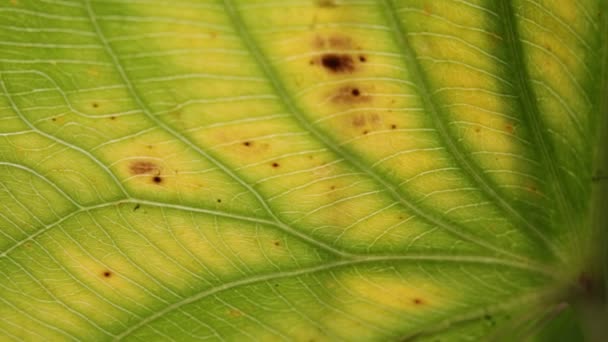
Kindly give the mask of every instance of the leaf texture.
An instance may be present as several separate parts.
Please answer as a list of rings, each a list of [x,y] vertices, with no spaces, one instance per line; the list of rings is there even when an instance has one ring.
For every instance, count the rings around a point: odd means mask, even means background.
[[[606,1],[490,0],[313,0],[211,0],[13,0],[0,3],[0,340],[378,340],[463,341],[531,336],[564,308],[564,293],[580,282],[600,245],[593,183],[603,182],[601,128],[606,119],[607,27]]]

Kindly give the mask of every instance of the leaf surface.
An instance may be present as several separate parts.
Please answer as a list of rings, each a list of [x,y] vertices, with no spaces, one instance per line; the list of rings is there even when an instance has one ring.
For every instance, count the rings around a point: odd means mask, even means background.
[[[607,24],[606,1],[322,0],[315,1],[11,0],[0,5],[0,340],[384,340],[457,341],[535,336],[552,317],[568,320],[566,293],[586,285],[586,272],[601,245],[595,210],[605,178],[600,140],[606,116]]]

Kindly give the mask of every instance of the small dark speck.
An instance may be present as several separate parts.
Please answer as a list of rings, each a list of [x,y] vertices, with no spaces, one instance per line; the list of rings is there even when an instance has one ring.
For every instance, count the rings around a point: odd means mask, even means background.
[[[112,274],[110,271],[104,271],[103,274],[104,277],[109,278],[113,275]]]
[[[419,305],[423,303],[423,302],[420,298],[416,298],[413,300],[414,304]]]
[[[391,127],[391,129],[395,129],[398,127],[394,124],[392,124]]]
[[[366,57],[361,55],[360,57],[359,55],[359,61],[361,62],[365,62],[367,61]]]
[[[136,210],[140,209],[140,204],[136,204],[134,208],[133,207],[133,211],[138,211]]]
[[[252,145],[252,143],[248,141],[247,141],[243,143],[244,146],[248,146],[248,147]]]
[[[366,135],[370,132],[367,130],[366,130],[362,132],[364,133],[362,134]]]
[[[223,201],[220,199],[215,200],[218,202],[216,203],[220,203]]]
[[[276,246],[280,246],[280,242],[279,241],[275,241],[274,244]]]
[[[487,320],[491,320],[492,318],[492,316],[487,314],[483,317]]]
[[[110,120],[116,120],[116,117],[114,116],[110,116]]]
[[[93,102],[92,105],[93,108],[98,108],[99,106],[99,104],[95,102]]]
[[[159,176],[154,176],[153,179],[154,182],[157,183],[157,184],[162,182],[162,178]]]
[[[280,166],[277,162],[273,162],[275,163],[272,163],[272,167],[276,168]]]
[[[360,93],[359,89],[355,88],[356,89],[352,89],[351,94],[354,96],[359,96],[360,94]]]
[[[58,119],[55,118],[50,119],[54,122]]]

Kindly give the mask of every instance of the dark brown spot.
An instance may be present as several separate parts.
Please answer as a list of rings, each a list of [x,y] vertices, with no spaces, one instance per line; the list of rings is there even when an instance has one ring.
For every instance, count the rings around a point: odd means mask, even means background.
[[[136,204],[133,209],[133,211],[137,211],[140,207],[140,204]]]
[[[413,303],[417,305],[421,305],[424,304],[423,300],[419,298],[414,298],[413,301]]]
[[[273,245],[274,244],[276,246],[280,246],[281,245],[280,241],[274,241]]]
[[[397,127],[397,125],[393,124],[389,127],[392,129],[396,129]]]
[[[58,120],[55,118],[50,119],[54,122]]]
[[[103,272],[103,276],[106,278],[110,278],[112,276],[112,272],[108,270],[107,270]]]
[[[330,188],[331,190],[335,190],[336,188],[335,184],[334,186],[333,184]]]
[[[98,108],[99,106],[99,104],[95,102],[94,102],[91,104],[93,108]]]
[[[508,124],[505,126],[505,130],[509,133],[513,133],[515,130],[513,125],[512,124]]]
[[[164,180],[159,176],[154,176],[153,179],[152,179],[154,183],[159,184]]]
[[[278,168],[280,166],[279,163],[275,162],[273,163],[272,164],[273,169],[274,168]]]
[[[221,199],[217,199],[216,201],[217,203],[221,203],[223,201]]]
[[[475,127],[475,129],[474,129],[476,133],[477,133],[481,132],[481,128],[479,127]]]
[[[317,0],[317,2],[316,2],[319,7],[326,8],[332,8],[337,6],[333,0]]]
[[[367,59],[365,56],[361,55],[359,57],[359,61],[364,63],[365,61],[366,63]]]
[[[365,135],[366,135],[370,132],[368,130],[364,130],[363,133]]]
[[[248,141],[247,141],[243,143],[243,145],[248,147],[252,145],[252,143]]]
[[[345,86],[338,89],[336,93],[331,97],[331,101],[335,103],[353,104],[358,103],[365,103],[371,101],[372,97],[363,91],[361,91],[359,87]]]
[[[157,165],[151,162],[147,161],[136,161],[132,163],[131,162],[130,169],[131,173],[136,175],[147,174],[152,174],[157,173],[159,169]]]
[[[348,73],[353,72],[355,68],[354,65],[353,60],[351,56],[347,54],[326,54],[321,57],[321,62],[324,68],[331,72],[336,73]]]

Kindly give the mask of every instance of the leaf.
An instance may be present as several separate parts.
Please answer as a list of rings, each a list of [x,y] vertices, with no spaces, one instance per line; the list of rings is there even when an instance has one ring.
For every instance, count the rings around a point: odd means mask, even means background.
[[[0,340],[383,340],[458,341],[488,339],[582,337],[577,313],[602,296],[601,254],[608,239],[602,233],[606,172],[604,155],[608,58],[606,1],[322,0],[313,1],[13,0],[0,4]]]

